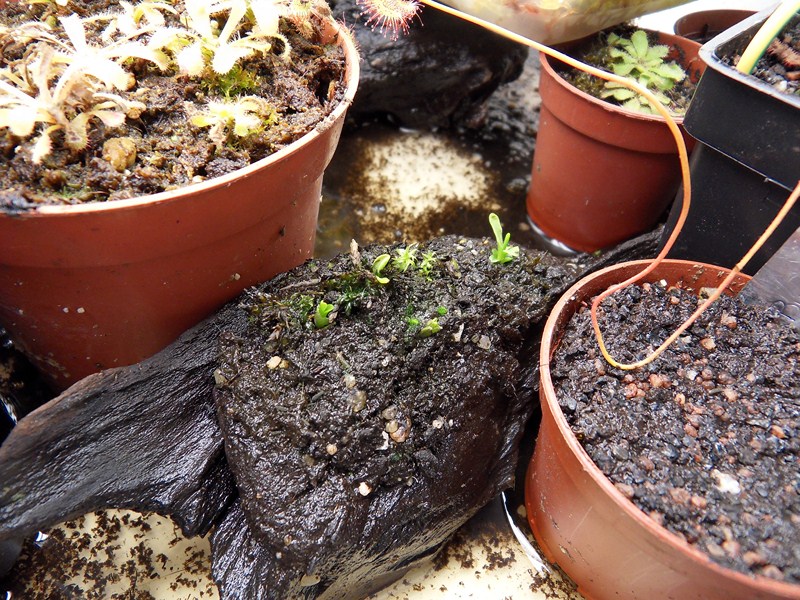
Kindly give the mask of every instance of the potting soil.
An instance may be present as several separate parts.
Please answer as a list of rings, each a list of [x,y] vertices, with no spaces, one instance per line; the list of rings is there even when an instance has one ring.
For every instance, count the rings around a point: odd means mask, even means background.
[[[575,434],[591,458],[625,496],[656,521],[728,568],[794,583],[800,582],[800,336],[781,322],[770,308],[746,305],[725,296],[712,305],[686,333],[653,363],[630,372],[611,367],[601,356],[592,329],[588,308],[573,316],[552,362],[552,376],[561,407]],[[620,362],[637,361],[658,345],[697,307],[697,296],[680,289],[648,284],[625,289],[604,302],[599,320],[610,354]]]

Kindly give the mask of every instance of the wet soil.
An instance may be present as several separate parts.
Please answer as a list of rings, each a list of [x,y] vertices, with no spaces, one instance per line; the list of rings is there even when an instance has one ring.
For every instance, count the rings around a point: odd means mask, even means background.
[[[245,138],[232,137],[219,148],[208,138],[208,130],[189,124],[190,115],[224,96],[219,86],[210,85],[207,78],[190,78],[137,63],[131,67],[137,81],[132,89],[119,93],[124,99],[142,101],[148,106],[137,119],[128,118],[121,127],[109,128],[93,119],[87,149],[80,151],[64,149],[59,131],[52,135],[54,151],[38,165],[31,162],[30,141],[21,144],[7,129],[0,134],[0,178],[4,183],[0,196],[0,208],[19,210],[43,204],[73,204],[130,198],[174,189],[223,175],[259,160],[286,146],[311,130],[335,108],[344,95],[344,55],[340,46],[315,43],[317,32],[306,38],[291,22],[281,19],[281,30],[291,45],[289,59],[282,58],[283,44],[274,43],[272,54],[241,60],[239,66],[252,75],[244,95],[257,95],[265,99],[275,111],[274,124],[264,124],[263,130]],[[111,138],[129,138],[135,145],[135,163],[119,171],[104,156],[104,143]],[[14,26],[25,20],[46,18],[55,3],[39,3],[22,12],[18,3],[8,3],[0,11],[0,22]],[[5,67],[20,59],[26,53],[27,46],[5,36],[0,66]],[[80,15],[96,14],[108,8],[110,3],[72,0],[69,8]],[[168,26],[177,17],[166,13]]]
[[[608,54],[607,40],[610,32],[628,38],[636,29],[626,25],[606,29],[579,43],[560,49],[565,53],[590,65],[611,72],[611,59]],[[605,88],[607,82],[557,62],[554,69],[567,81],[584,92],[613,104],[622,104],[613,98],[602,98],[601,93]],[[668,108],[673,115],[685,114],[697,84],[688,72],[686,77],[671,89],[663,92],[670,101]],[[681,65],[685,64],[685,55],[680,47],[672,47],[669,55],[665,58],[665,62],[674,61]],[[648,31],[648,39],[651,46],[658,43],[656,35]]]
[[[267,556],[278,556],[259,578],[275,597],[350,597],[370,591],[382,577],[397,577],[416,560],[436,551],[450,534],[513,480],[518,441],[532,409],[533,366],[523,359],[531,352],[531,327],[564,275],[539,254],[523,252],[518,260],[506,265],[491,264],[489,241],[450,237],[440,238],[418,249],[418,263],[404,271],[393,263],[385,268],[386,284],[376,281],[369,267],[384,250],[394,257],[405,247],[374,248],[310,264],[249,293],[242,304],[253,320],[245,336],[223,336],[215,396],[229,464],[235,475],[247,523]],[[313,324],[315,309],[322,300],[335,306],[335,318],[322,329]],[[224,522],[212,540],[221,555],[228,554],[228,528]],[[436,255],[428,273],[418,267],[427,252]],[[521,289],[531,292],[524,302],[517,301]]]
[[[586,452],[624,495],[659,523],[724,566],[740,571],[800,584],[800,427],[800,336],[780,322],[775,312],[762,306],[749,306],[725,297],[713,305],[670,349],[652,364],[631,372],[609,367],[597,350],[587,309],[573,317],[554,358],[553,379],[563,411]],[[697,305],[698,299],[684,290],[648,285],[621,292],[604,304],[601,325],[612,356],[623,361],[642,357],[681,323]]]

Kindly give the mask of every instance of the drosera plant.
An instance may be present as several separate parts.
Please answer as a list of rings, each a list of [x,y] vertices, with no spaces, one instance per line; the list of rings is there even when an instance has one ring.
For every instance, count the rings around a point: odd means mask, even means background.
[[[419,273],[426,278],[430,278],[432,276],[434,269],[437,265],[439,260],[434,251],[428,251],[423,253],[418,267]]]
[[[0,129],[5,129],[15,138],[34,138],[31,155],[33,163],[38,163],[52,151],[52,134],[61,131],[64,145],[71,150],[82,150],[88,143],[90,125],[96,120],[111,128],[121,125],[126,118],[137,118],[146,107],[139,101],[124,98],[116,92],[128,90],[136,84],[133,75],[123,68],[122,63],[135,58],[151,62],[159,68],[166,68],[167,62],[163,54],[139,41],[144,31],[130,34],[102,45],[88,41],[84,21],[74,14],[60,18],[63,37],[56,37],[45,24],[28,24],[25,35],[33,44],[25,59],[0,70]],[[0,42],[9,40],[12,30],[0,31]]]
[[[403,273],[416,266],[417,262],[418,245],[416,243],[412,243],[403,248],[399,248],[392,260],[392,266],[399,271]]]
[[[607,37],[607,53],[608,67],[617,75],[630,78],[652,91],[660,103],[668,107],[672,104],[671,98],[665,94],[686,78],[686,72],[677,62],[665,60],[670,50],[668,46],[661,44],[651,44],[646,31],[638,29],[628,37],[623,37],[612,32]],[[614,100],[626,108],[655,115],[657,110],[650,105],[650,101],[646,98],[619,83],[605,81],[604,88],[600,93],[601,98]],[[673,112],[684,112],[683,108],[675,108]]]
[[[276,122],[277,116],[274,109],[267,101],[257,96],[247,96],[231,100],[210,102],[202,109],[192,116],[190,122],[199,127],[209,127],[208,137],[219,149],[231,143],[237,138],[243,138],[261,131],[266,127]]]
[[[519,246],[510,246],[510,240],[511,234],[507,233],[503,237],[503,232],[502,225],[498,216],[496,213],[490,213],[489,218],[489,222],[496,240],[496,246],[491,253],[490,260],[492,263],[503,264],[510,262],[519,257]]]

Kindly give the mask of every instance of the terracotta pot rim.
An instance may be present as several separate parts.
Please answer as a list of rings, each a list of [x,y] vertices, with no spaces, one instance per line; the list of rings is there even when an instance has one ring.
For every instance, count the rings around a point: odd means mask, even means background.
[[[788,597],[800,597],[800,585],[783,582],[758,575],[751,576],[720,565],[710,559],[707,555],[671,533],[648,516],[617,489],[591,459],[573,433],[557,401],[550,373],[551,356],[556,346],[553,337],[562,319],[562,314],[570,304],[586,298],[580,291],[592,281],[616,270],[638,266],[643,268],[653,261],[647,260],[625,262],[605,268],[583,278],[572,286],[558,301],[548,317],[542,335],[539,360],[542,410],[550,412],[560,434],[584,471],[614,503],[621,510],[635,522],[663,543],[701,563],[707,568],[742,585],[755,586],[764,591]],[[691,269],[714,269],[729,273],[729,269],[690,260],[666,259],[663,264],[683,264],[689,273]]]
[[[740,21],[752,15],[757,11],[751,9],[737,8],[712,8],[701,10],[697,10],[687,13],[676,19],[673,25],[673,34],[686,38],[686,33],[692,34],[694,31],[685,32],[682,30],[688,26],[686,24],[699,19],[704,20],[719,19],[719,17],[741,17]]]
[[[44,215],[72,216],[82,214],[123,209],[180,200],[185,196],[230,186],[232,182],[279,162],[294,154],[330,129],[347,110],[352,103],[358,87],[360,69],[357,48],[351,35],[344,26],[330,18],[332,37],[338,37],[338,43],[344,48],[346,61],[345,86],[345,96],[328,116],[317,124],[314,129],[292,143],[276,152],[247,166],[217,177],[199,183],[187,185],[177,189],[127,199],[74,205],[44,205],[33,210],[18,214],[4,213],[11,218],[22,217],[26,218]]]
[[[540,51],[539,57],[542,68],[548,71],[556,82],[562,87],[567,89],[572,93],[582,98],[593,105],[612,113],[619,113],[638,120],[666,123],[666,119],[659,115],[651,115],[637,111],[631,110],[595,97],[579,89],[568,82],[553,68],[550,57]],[[662,42],[668,45],[673,45],[676,38],[691,44],[695,44],[699,49],[701,44],[675,34],[647,29],[645,29],[648,33],[657,34],[662,38]],[[682,124],[684,116],[673,116],[673,120],[678,124]]]

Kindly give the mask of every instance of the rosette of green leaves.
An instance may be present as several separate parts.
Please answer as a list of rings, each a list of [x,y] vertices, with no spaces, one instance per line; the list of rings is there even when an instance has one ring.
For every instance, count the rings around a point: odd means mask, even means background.
[[[637,30],[628,39],[612,33],[608,38],[608,52],[611,70],[617,75],[631,79],[649,89],[664,106],[670,107],[670,99],[664,92],[671,90],[675,85],[686,77],[686,73],[680,65],[673,61],[664,62],[670,50],[668,46],[659,44],[650,44],[646,31]],[[626,108],[652,114],[657,114],[656,109],[650,105],[647,99],[618,83],[607,82],[601,94],[601,98],[612,98]]]

